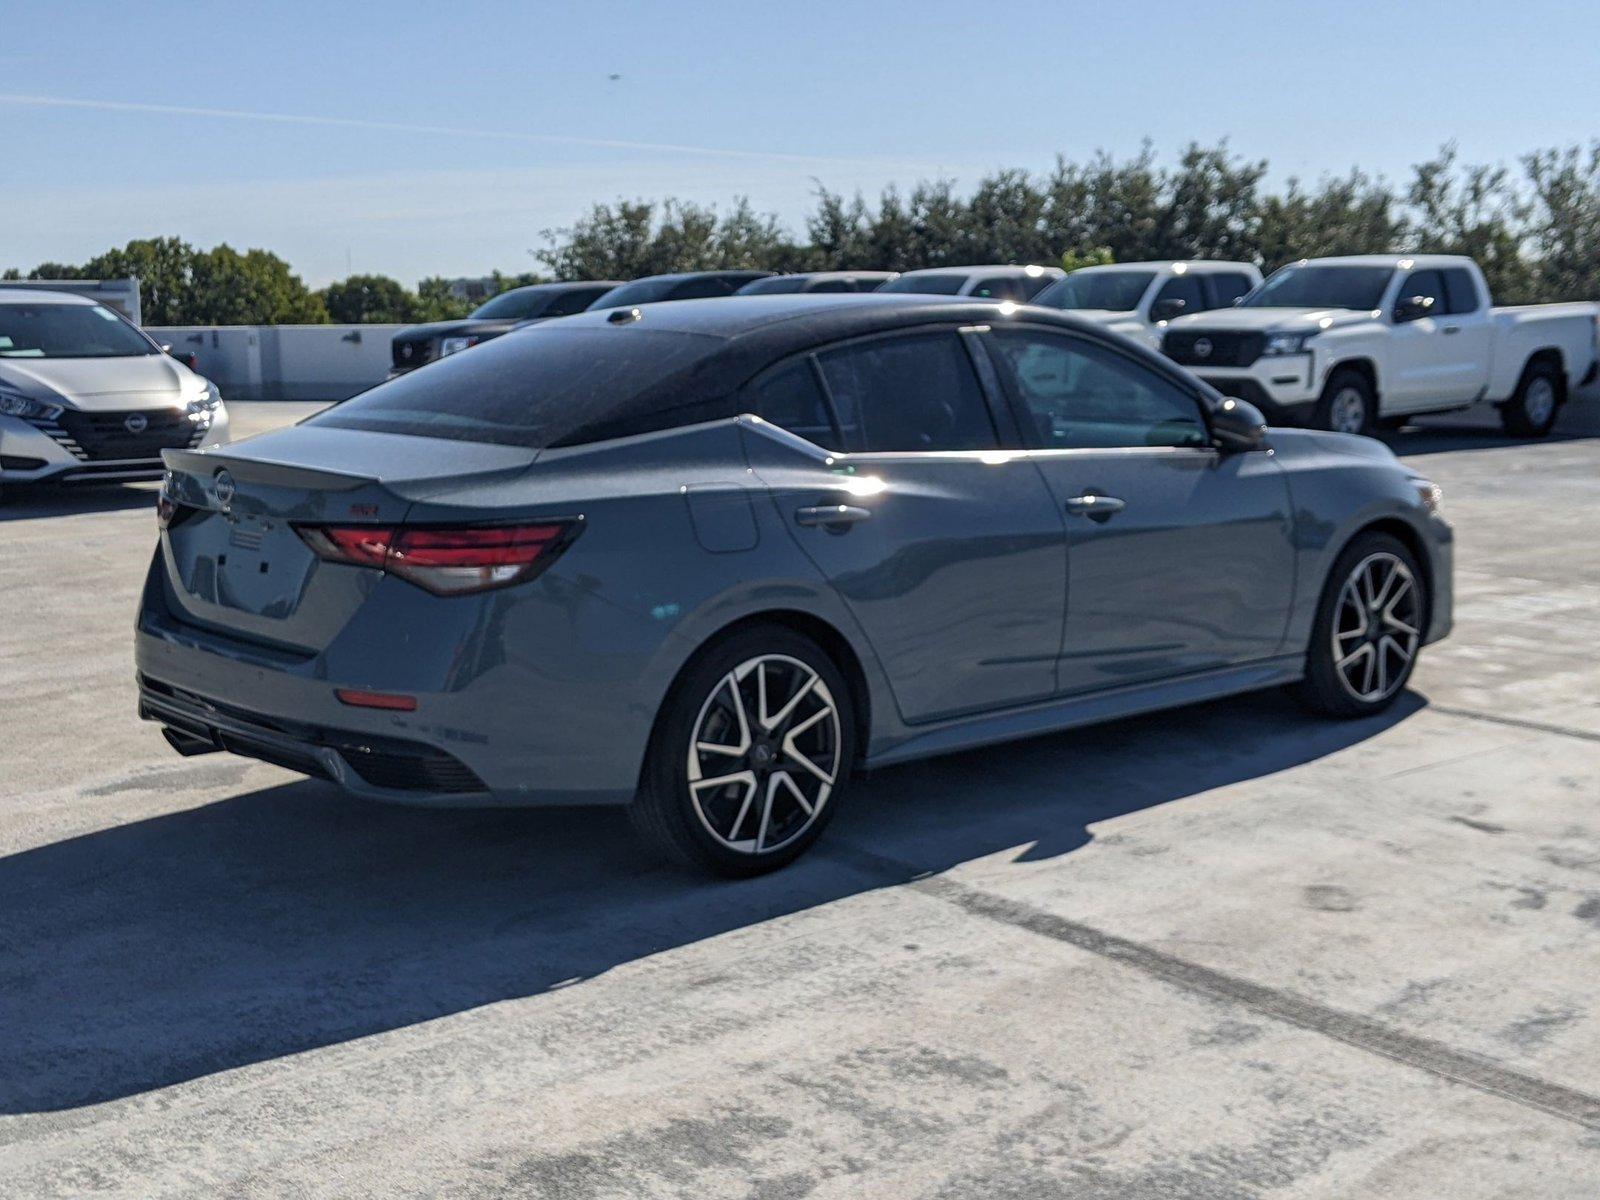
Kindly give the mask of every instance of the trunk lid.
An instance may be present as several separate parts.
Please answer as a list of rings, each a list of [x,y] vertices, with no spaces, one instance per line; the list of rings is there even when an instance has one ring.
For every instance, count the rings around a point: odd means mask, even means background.
[[[166,494],[176,508],[161,543],[169,605],[185,621],[282,648],[314,654],[327,645],[368,597],[382,576],[379,570],[322,561],[295,531],[299,525],[400,525],[417,500],[462,483],[519,475],[536,461],[538,450],[298,425],[250,440],[205,451],[166,451]]]

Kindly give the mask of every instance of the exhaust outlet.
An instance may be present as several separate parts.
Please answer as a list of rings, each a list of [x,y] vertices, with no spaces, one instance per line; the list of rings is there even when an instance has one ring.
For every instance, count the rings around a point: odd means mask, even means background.
[[[186,757],[218,752],[222,749],[213,740],[197,736],[165,725],[161,731],[164,738],[179,755]]]

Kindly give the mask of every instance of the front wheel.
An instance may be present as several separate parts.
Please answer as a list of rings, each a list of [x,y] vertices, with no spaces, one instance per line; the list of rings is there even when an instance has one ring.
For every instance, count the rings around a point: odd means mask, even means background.
[[[629,812],[636,829],[648,843],[672,859],[726,876],[747,877],[779,868],[798,857],[819,837],[840,801],[854,757],[854,721],[849,690],[836,664],[817,645],[787,628],[763,625],[742,630],[711,646],[685,672],[669,694],[653,733],[639,792]]]
[[[1373,388],[1365,376],[1357,370],[1337,369],[1330,377],[1313,411],[1312,423],[1315,428],[1350,434],[1371,434],[1377,419],[1377,405]]]
[[[1424,575],[1409,548],[1387,534],[1369,533],[1358,536],[1338,557],[1323,589],[1308,650],[1305,676],[1296,688],[1297,698],[1311,710],[1338,717],[1358,717],[1380,712],[1390,705],[1408,681],[1422,643],[1426,606]]]
[[[1506,433],[1514,437],[1541,438],[1548,435],[1554,425],[1561,402],[1564,379],[1560,371],[1550,362],[1538,362],[1530,365],[1525,371],[1512,398],[1500,406],[1501,422]]]

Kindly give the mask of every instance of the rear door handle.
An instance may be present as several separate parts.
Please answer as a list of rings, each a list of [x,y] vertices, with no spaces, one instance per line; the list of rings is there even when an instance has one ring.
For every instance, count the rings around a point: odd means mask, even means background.
[[[798,524],[809,527],[847,526],[868,519],[872,514],[869,509],[856,506],[839,504],[803,507],[796,510],[795,519]]]
[[[1105,521],[1126,507],[1125,502],[1118,498],[1091,493],[1087,493],[1070,499],[1065,502],[1065,511],[1070,515],[1083,515],[1097,521]]]

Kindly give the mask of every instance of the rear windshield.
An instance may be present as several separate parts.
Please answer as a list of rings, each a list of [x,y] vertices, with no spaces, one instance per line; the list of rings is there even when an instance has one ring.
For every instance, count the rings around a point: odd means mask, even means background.
[[[744,295],[799,293],[804,289],[810,277],[805,275],[782,275],[757,279],[741,286],[735,294]]]
[[[1282,268],[1240,302],[1241,307],[1289,307],[1319,309],[1369,310],[1378,308],[1393,271],[1388,267],[1359,266],[1290,265]]]
[[[111,310],[102,306],[53,303],[0,303],[0,358],[99,358],[144,356],[158,353],[158,348]]]
[[[470,313],[473,318],[497,319],[522,319],[542,315],[556,294],[550,291],[517,289],[497,295]]]
[[[672,379],[686,373],[720,346],[723,339],[700,335],[629,328],[559,329],[560,322],[519,331],[384,383],[314,417],[306,423],[331,427],[540,448],[620,434],[609,430],[624,413],[637,418],[640,401],[648,391],[664,411],[673,407]],[[700,397],[684,395],[685,406]]]
[[[1105,310],[1123,312],[1135,310],[1146,289],[1155,278],[1154,271],[1111,271],[1074,272],[1056,281],[1039,293],[1033,300],[1033,304],[1067,310]]]
[[[886,293],[900,293],[956,295],[967,280],[967,276],[959,274],[936,274],[932,275],[903,275],[881,286],[878,291]]]
[[[593,310],[655,302],[666,299],[681,280],[677,278],[651,277],[623,284],[604,293],[589,307]]]

